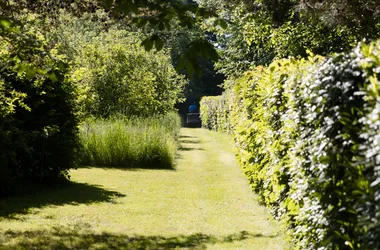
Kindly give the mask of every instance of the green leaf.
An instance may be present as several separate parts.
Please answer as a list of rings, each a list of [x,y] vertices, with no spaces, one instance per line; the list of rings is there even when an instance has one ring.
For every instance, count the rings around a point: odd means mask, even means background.
[[[153,46],[153,42],[152,38],[148,38],[144,40],[141,44],[143,47],[144,45],[144,47],[146,51],[150,51],[151,50]]]
[[[48,70],[49,69],[45,69],[37,68],[37,73],[41,75],[43,75],[47,74]]]
[[[59,71],[55,70],[53,71],[52,71],[49,73],[48,74],[50,80],[54,82],[63,82],[64,80],[64,74],[63,74]]]
[[[135,17],[134,22],[138,25],[136,26],[140,28],[146,25],[148,21],[146,20],[148,19],[140,18],[136,18]]]
[[[54,82],[57,82],[58,80],[58,79],[54,71],[48,74],[50,80]]]
[[[227,29],[228,26],[226,21],[223,19],[219,19],[219,24],[224,30]]]
[[[28,68],[26,72],[26,76],[28,80],[30,80],[34,78],[36,74],[36,68],[35,68],[31,66],[29,67]]]
[[[155,40],[155,46],[157,51],[163,50],[162,49],[164,44],[162,40],[162,39],[159,38]]]
[[[0,18],[0,28],[4,29],[5,30],[9,29],[11,27],[12,23],[10,20],[4,18]]]
[[[15,69],[17,72],[17,74],[19,77],[22,76],[25,71],[27,71],[27,70],[29,66],[28,64],[20,64],[16,65]]]

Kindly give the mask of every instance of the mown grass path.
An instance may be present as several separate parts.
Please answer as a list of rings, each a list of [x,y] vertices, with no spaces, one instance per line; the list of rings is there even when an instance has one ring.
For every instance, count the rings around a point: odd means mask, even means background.
[[[181,132],[181,148],[178,154],[176,170],[131,170],[96,168],[82,168],[71,172],[73,184],[63,189],[41,192],[36,195],[0,200],[0,249],[218,249],[285,249],[284,238],[279,225],[271,219],[267,210],[256,202],[245,178],[238,167],[233,154],[230,138],[225,135],[201,129],[184,128]]]

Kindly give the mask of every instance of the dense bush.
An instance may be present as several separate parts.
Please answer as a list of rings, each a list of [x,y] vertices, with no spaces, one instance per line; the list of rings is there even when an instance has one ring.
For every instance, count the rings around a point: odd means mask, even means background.
[[[106,118],[118,114],[123,114],[129,116],[150,116],[154,114],[164,114],[173,110],[175,104],[183,101],[183,91],[187,82],[184,76],[177,73],[171,62],[169,52],[166,48],[159,51],[146,51],[141,44],[146,35],[140,30],[119,25],[116,21],[111,21],[104,11],[97,11],[96,13],[75,17],[62,11],[57,21],[57,26],[49,35],[50,41],[59,44],[56,48],[74,62],[72,78],[78,83],[80,94],[81,114],[86,117],[93,116]]]
[[[108,117],[118,114],[136,117],[147,117],[167,113],[174,110],[174,105],[183,100],[183,88],[187,82],[183,76],[177,73],[171,63],[169,53],[166,49],[148,52],[140,45],[146,35],[140,30],[125,26],[121,27],[116,20],[111,20],[104,11],[99,10],[94,13],[76,17],[63,11],[57,11],[57,16],[53,17],[15,8],[7,17],[0,17],[0,195],[11,193],[17,187],[24,188],[29,183],[33,184],[47,182],[55,183],[59,177],[68,177],[68,170],[75,166],[79,142],[78,137],[78,118],[89,117]],[[167,167],[173,163],[176,145],[168,139],[151,138],[142,145],[137,160],[138,164],[154,164]],[[156,124],[148,126],[152,137],[158,137],[158,133],[163,133],[163,129]],[[102,124],[94,126],[93,131],[97,129],[102,137]],[[141,134],[136,127],[133,127],[134,132]],[[130,120],[125,128],[132,125]],[[165,123],[168,118],[159,120]],[[141,156],[146,151],[147,157]]]
[[[161,52],[147,52],[140,46],[141,40],[132,34],[128,34],[125,32],[114,30],[97,38],[91,43],[84,47],[80,56],[81,60],[80,65],[74,74],[80,79],[80,85],[87,90],[83,92],[84,98],[85,113],[105,117],[119,113],[127,115],[149,116],[153,114],[164,114],[169,111],[173,110],[174,104],[182,100],[182,92],[186,81],[175,70],[172,65],[168,56]]]
[[[178,144],[178,136],[181,125],[179,115],[174,113],[170,113],[165,116],[161,117],[126,119],[128,118],[118,118],[103,120],[94,120],[85,122],[81,127],[81,140],[83,148],[82,157],[82,164],[87,165],[109,167],[134,168],[173,168]]]
[[[66,76],[68,65],[61,60],[54,50],[48,47],[43,36],[18,27],[10,22],[2,22],[0,29],[0,106],[0,195],[8,194],[27,183],[53,182],[62,177],[67,177],[67,170],[74,165],[77,142],[77,121],[75,113],[76,108],[75,99],[75,87]]]
[[[380,234],[380,208],[379,204],[380,182],[379,162],[380,156],[379,137],[380,113],[380,42],[369,45],[362,45],[350,53],[336,55],[328,59],[313,57],[307,60],[300,60],[287,59],[275,61],[267,68],[260,67],[248,72],[236,82],[230,118],[232,122],[234,137],[239,150],[238,158],[244,170],[249,177],[253,188],[267,205],[271,206],[275,216],[287,219],[296,249],[378,249]]]
[[[200,116],[202,123],[202,127],[212,130],[227,132],[231,131],[231,126],[229,118],[231,107],[228,101],[228,96],[225,92],[224,95],[218,96],[206,96],[201,98],[200,105]]]

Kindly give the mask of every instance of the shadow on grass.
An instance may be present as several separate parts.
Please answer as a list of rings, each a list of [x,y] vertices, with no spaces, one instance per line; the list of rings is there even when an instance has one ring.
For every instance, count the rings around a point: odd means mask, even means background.
[[[201,143],[202,142],[195,137],[183,135],[181,135],[179,141],[180,145],[178,149],[180,151],[188,151],[203,150],[203,148],[197,147],[196,146],[196,145]],[[185,146],[182,144],[190,144],[192,145],[187,145]]]
[[[196,138],[196,137],[185,135],[179,135],[180,140],[181,139],[185,139],[183,138],[187,139],[192,138]]]
[[[120,166],[121,167],[115,166],[99,166],[81,165],[83,166],[78,166],[77,169],[89,169],[94,168],[108,170],[115,170],[134,171],[143,171],[148,170],[161,171],[176,171],[175,167],[173,166],[170,167],[168,166],[163,167],[151,165],[143,166],[130,167],[126,167]]]
[[[203,148],[193,147],[186,147],[182,146],[177,150],[182,151],[193,151],[204,150]]]
[[[198,144],[201,142],[198,140],[194,140],[184,139],[180,139],[179,141],[182,145],[182,143],[193,144]]]
[[[219,243],[241,241],[253,238],[274,238],[278,235],[265,236],[260,234],[253,234],[246,231],[242,231],[238,233],[221,237],[199,233],[190,235],[180,235],[171,237],[157,236],[132,236],[106,233],[98,234],[94,233],[89,230],[84,229],[80,226],[75,226],[68,228],[56,227],[49,231],[45,230],[39,230],[22,232],[11,230],[4,232],[0,232],[0,246],[6,242],[9,242],[6,249],[176,249],[180,248],[191,249],[205,249],[207,244],[215,244]]]
[[[69,204],[73,205],[84,204],[88,204],[102,202],[115,202],[115,199],[119,197],[125,197],[125,195],[118,192],[105,189],[101,186],[82,183],[71,182],[64,184],[64,186],[41,190],[21,196],[8,197],[0,199],[0,218],[17,219],[16,214],[29,214],[31,208],[41,208],[47,206],[59,206]]]

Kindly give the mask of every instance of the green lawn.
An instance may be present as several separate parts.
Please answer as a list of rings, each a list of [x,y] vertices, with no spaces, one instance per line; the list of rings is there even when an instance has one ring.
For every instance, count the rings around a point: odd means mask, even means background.
[[[36,195],[0,200],[0,249],[181,249],[285,249],[284,237],[279,224],[272,220],[266,209],[258,204],[249,188],[246,180],[235,161],[229,136],[201,129],[185,129],[181,130],[181,143],[182,147],[179,151],[175,170],[131,170],[96,168],[89,167],[71,171],[72,184],[64,188],[41,192]]]

